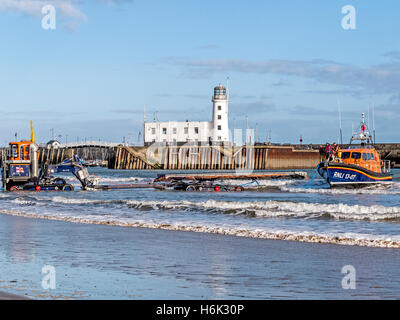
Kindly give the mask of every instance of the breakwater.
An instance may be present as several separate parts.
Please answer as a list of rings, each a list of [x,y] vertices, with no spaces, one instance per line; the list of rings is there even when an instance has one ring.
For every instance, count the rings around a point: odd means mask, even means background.
[[[192,146],[188,145],[180,146],[160,146],[138,147],[121,145],[112,147],[98,146],[89,146],[60,148],[40,148],[39,159],[41,163],[48,161],[51,164],[59,163],[75,154],[81,158],[90,161],[98,161],[112,169],[148,170],[154,169],[177,170],[233,170],[237,169],[260,170],[313,169],[321,159],[318,149],[320,145],[295,145],[279,146],[263,145],[238,147],[210,146]],[[400,144],[393,143],[377,144],[375,146],[382,159],[391,161],[393,167],[400,167]],[[0,153],[5,153],[6,149],[2,148]]]
[[[285,169],[315,168],[321,158],[318,150],[299,150],[291,146],[252,146],[234,147],[212,146],[161,146],[139,147],[134,148],[122,146],[118,147],[115,152],[115,156],[109,159],[108,167],[114,169],[156,169],[179,170],[233,170],[237,169],[250,170]]]

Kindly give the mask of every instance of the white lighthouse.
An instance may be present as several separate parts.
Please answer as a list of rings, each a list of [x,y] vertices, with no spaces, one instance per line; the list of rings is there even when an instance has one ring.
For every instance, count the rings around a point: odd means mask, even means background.
[[[212,96],[213,110],[212,121],[191,121],[181,122],[177,121],[157,122],[144,122],[144,141],[145,145],[150,145],[154,143],[164,143],[170,145],[178,145],[196,143],[207,144],[211,143],[215,144],[226,143],[230,141],[229,137],[228,114],[228,97],[226,87],[219,85],[214,88],[214,95]]]
[[[220,85],[214,88],[214,94],[212,98],[213,106],[213,142],[229,142],[228,112],[228,100],[227,91],[224,86]]]

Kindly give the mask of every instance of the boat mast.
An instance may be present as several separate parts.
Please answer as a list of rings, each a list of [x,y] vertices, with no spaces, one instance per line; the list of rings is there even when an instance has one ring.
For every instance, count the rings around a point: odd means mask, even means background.
[[[372,106],[372,114],[373,130],[373,141],[374,145],[376,143],[375,130],[375,120],[374,103]]]
[[[338,99],[337,103],[338,103],[339,120],[339,130],[340,138],[340,142],[341,146],[343,144],[342,127],[341,109],[341,107]]]

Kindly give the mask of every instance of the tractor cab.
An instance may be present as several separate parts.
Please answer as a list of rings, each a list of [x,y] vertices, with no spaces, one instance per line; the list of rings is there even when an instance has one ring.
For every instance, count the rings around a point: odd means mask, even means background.
[[[30,145],[33,143],[30,141],[22,141],[18,142],[10,142],[9,144],[8,155],[8,159],[6,160],[13,161],[25,161],[25,160],[29,161],[30,159]]]
[[[38,174],[38,153],[39,149],[36,143],[29,141],[22,141],[18,142],[10,142],[7,152],[3,157],[2,162],[2,174],[3,188],[6,190],[16,190],[27,183],[36,181]]]

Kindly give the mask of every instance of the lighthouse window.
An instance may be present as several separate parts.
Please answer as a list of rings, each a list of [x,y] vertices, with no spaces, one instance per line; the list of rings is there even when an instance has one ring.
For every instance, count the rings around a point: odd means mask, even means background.
[[[220,120],[221,119],[221,115],[218,115],[218,119]]]
[[[220,106],[218,106],[218,110],[221,110],[223,108]]]

